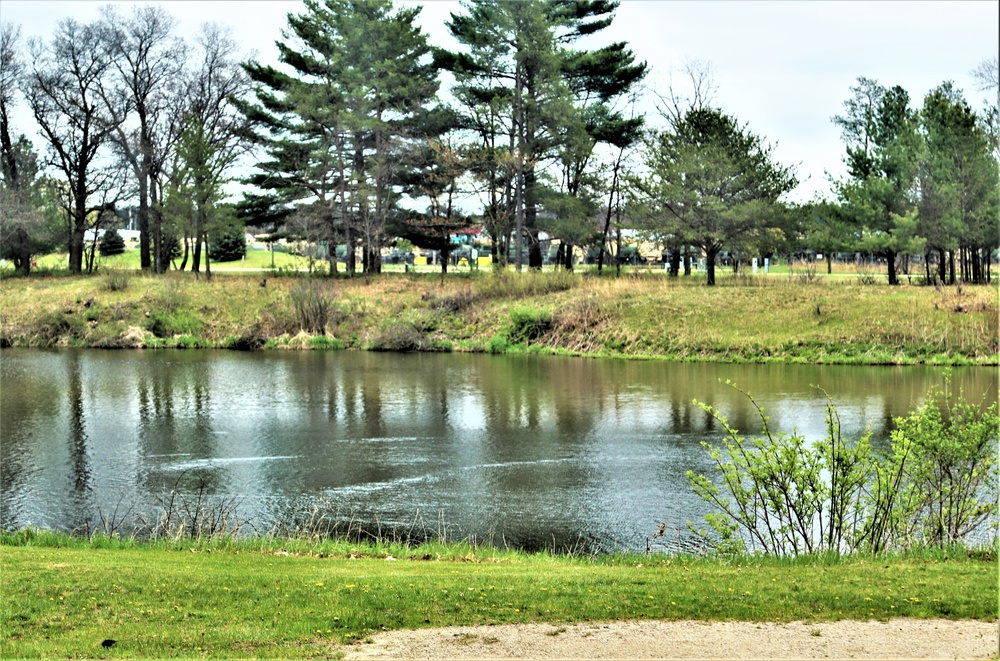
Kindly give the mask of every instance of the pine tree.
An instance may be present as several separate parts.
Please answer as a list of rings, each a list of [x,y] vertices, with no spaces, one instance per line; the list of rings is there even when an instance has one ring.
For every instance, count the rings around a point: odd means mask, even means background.
[[[102,257],[106,257],[121,254],[125,252],[125,242],[123,238],[116,229],[108,229],[101,238],[99,246],[99,252]]]
[[[886,260],[889,285],[895,285],[899,283],[896,261],[897,255],[909,249],[908,230],[896,225],[916,208],[916,178],[921,150],[917,113],[909,107],[909,96],[902,87],[885,88],[872,79],[859,78],[857,86],[851,88],[855,96],[844,103],[846,115],[833,117],[833,121],[841,127],[846,149],[845,161],[849,172],[848,178],[837,185],[838,195],[861,235],[860,249],[879,255]]]
[[[983,285],[989,278],[989,253],[995,247],[1000,228],[998,224],[998,165],[991,152],[991,140],[981,121],[965,101],[960,92],[949,81],[927,94],[920,116],[925,147],[919,173],[920,191],[918,232],[927,239],[929,251],[933,250],[938,256],[938,279],[955,282],[954,256],[956,249],[964,258],[961,262],[963,280]],[[949,263],[952,267],[949,279],[945,270]]]
[[[593,120],[603,115],[592,111],[594,105],[609,104],[645,75],[645,64],[634,64],[634,57],[622,42],[594,51],[575,51],[570,47],[583,36],[598,32],[609,26],[618,3],[601,0],[474,0],[465,6],[467,14],[453,14],[448,28],[464,48],[456,53],[437,51],[437,59],[456,76],[456,95],[464,106],[465,126],[476,135],[479,158],[478,174],[486,186],[487,202],[484,214],[499,254],[506,255],[506,238],[513,229],[519,268],[524,237],[528,239],[529,266],[541,267],[541,253],[538,241],[539,211],[545,197],[552,209],[564,212],[555,224],[568,234],[579,233],[580,223],[565,223],[566,218],[585,216],[590,205],[584,194],[584,175],[595,144],[608,125]],[[543,165],[553,159],[562,164],[558,191],[544,189]],[[621,119],[605,107],[604,118]]]
[[[779,199],[798,184],[793,172],[773,161],[773,148],[731,116],[717,109],[703,108],[690,110],[670,129],[651,137],[648,141],[646,167],[650,175],[640,183],[647,206],[662,208],[662,213],[650,214],[668,224],[667,232],[677,234],[686,242],[700,246],[706,257],[707,285],[714,286],[716,258],[723,249],[732,249],[747,235],[772,226],[783,210]]]
[[[414,24],[420,8],[394,9],[391,0],[307,0],[305,14],[288,16],[289,31],[279,47],[282,70],[252,62],[244,66],[256,85],[257,102],[242,105],[243,112],[263,128],[254,137],[270,156],[247,181],[269,193],[265,201],[272,206],[309,203],[326,211],[315,216],[326,225],[330,242],[341,239],[348,247],[348,271],[354,271],[354,246],[360,243],[365,271],[380,271],[379,251],[385,239],[386,226],[398,207],[403,154],[426,135],[422,127],[438,85],[426,37]]]

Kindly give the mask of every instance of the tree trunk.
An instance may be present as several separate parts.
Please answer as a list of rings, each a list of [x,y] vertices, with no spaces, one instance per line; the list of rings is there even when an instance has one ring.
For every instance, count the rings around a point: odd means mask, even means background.
[[[201,236],[199,231],[196,231],[194,237],[194,243],[192,259],[192,265],[191,269],[196,275],[200,273],[201,255],[202,251],[201,246]]]
[[[209,245],[208,233],[206,232],[204,233],[205,255],[205,274],[207,280],[211,280],[212,275],[210,268]]]
[[[159,274],[165,273],[170,259],[169,253],[164,252],[162,228],[162,212],[159,202],[161,196],[154,178],[150,186],[149,230],[151,234],[152,244],[152,257],[151,257],[153,272]]]
[[[569,243],[565,244],[565,248],[563,256],[563,264],[564,268],[568,271],[572,271],[574,267],[573,260],[573,246]]]
[[[613,174],[612,185],[603,229],[601,246],[598,258],[598,273],[602,272],[606,248],[608,242],[614,197],[618,187],[618,176],[624,149],[623,147],[620,151],[613,168]]]
[[[683,258],[684,276],[687,277],[691,275],[692,261],[690,251],[690,246],[685,246],[683,250]]]
[[[541,270],[543,263],[543,258],[541,248],[541,244],[538,235],[537,230],[529,229],[527,232],[529,240],[528,261],[529,268],[537,270]]]
[[[69,241],[69,268],[72,273],[81,273],[83,269],[84,247],[84,238],[86,226],[86,209],[83,201],[79,197],[72,214]]]
[[[896,252],[892,250],[887,250],[886,252],[888,275],[888,283],[891,287],[899,284],[896,268]]]
[[[679,274],[681,258],[681,250],[677,247],[672,247],[669,249],[668,268],[668,276],[675,279]]]
[[[826,253],[827,271],[828,275],[832,274],[832,254],[828,252]]]
[[[10,244],[17,247],[13,252],[12,259],[15,269],[15,273],[26,276],[30,275],[31,267],[30,238],[26,231],[22,228],[17,228],[14,232],[11,238]]]
[[[149,270],[151,266],[150,254],[149,193],[149,182],[148,177],[145,171],[140,170],[138,180],[139,211],[138,212],[138,230],[140,234],[140,268],[145,271]]]
[[[715,279],[715,271],[716,257],[719,249],[714,247],[705,247],[706,259],[706,272],[707,276],[706,283],[707,286],[713,286],[716,284]]]

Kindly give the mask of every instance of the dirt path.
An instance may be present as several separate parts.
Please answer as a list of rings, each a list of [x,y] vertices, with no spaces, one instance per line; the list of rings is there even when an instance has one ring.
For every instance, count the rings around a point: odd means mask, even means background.
[[[642,621],[559,625],[541,624],[462,627],[395,631],[374,635],[366,642],[345,648],[346,660],[379,659],[826,659],[990,659],[1000,657],[1000,622],[895,619],[887,621],[845,621],[809,624],[800,622],[787,624],[732,622],[721,623]]]

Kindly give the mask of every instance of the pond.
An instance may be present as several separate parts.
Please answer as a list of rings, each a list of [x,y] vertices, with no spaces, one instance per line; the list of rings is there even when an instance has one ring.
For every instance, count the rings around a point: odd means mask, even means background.
[[[854,438],[867,428],[884,444],[893,417],[906,414],[942,376],[938,368],[707,364],[600,360],[562,357],[350,352],[286,352],[31,350],[4,349],[0,355],[0,524],[4,529],[30,525],[69,531],[110,519],[148,520],[174,493],[175,503],[213,502],[264,531],[318,509],[358,529],[474,540],[530,549],[642,550],[661,522],[668,534],[656,543],[675,550],[691,543],[685,522],[700,519],[706,509],[688,487],[685,471],[710,472],[712,467],[701,442],[720,438],[721,428],[693,399],[716,407],[740,430],[757,433],[761,426],[747,397],[719,381],[730,379],[766,409],[772,429],[797,430],[812,440],[824,437],[827,395],[837,405],[846,437]],[[953,369],[953,381],[972,400],[997,400],[997,372],[991,368]]]

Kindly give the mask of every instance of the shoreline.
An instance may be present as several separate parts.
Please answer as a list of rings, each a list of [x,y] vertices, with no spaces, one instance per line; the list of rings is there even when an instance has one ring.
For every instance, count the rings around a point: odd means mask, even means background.
[[[863,365],[1000,366],[1000,289],[996,286],[954,288],[865,286],[852,284],[771,279],[710,288],[661,276],[610,278],[586,277],[565,272],[540,274],[427,276],[394,274],[352,279],[321,279],[228,275],[198,282],[178,273],[155,277],[134,275],[116,289],[102,276],[0,280],[0,347],[127,349],[338,350],[563,355],[590,358],[689,362]]]

